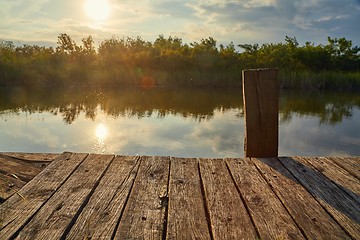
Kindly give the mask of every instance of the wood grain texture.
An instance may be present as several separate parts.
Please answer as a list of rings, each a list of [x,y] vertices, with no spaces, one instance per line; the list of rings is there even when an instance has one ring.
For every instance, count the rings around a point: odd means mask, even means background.
[[[300,158],[289,158],[283,157],[279,159],[281,162],[296,178],[317,200],[332,216],[342,227],[349,234],[355,239],[360,239],[360,205],[339,186],[333,183],[331,179],[328,178],[319,172],[304,160]]]
[[[329,159],[325,157],[315,157],[317,158],[302,157],[303,160],[305,160],[325,176],[330,179],[337,184],[342,187],[342,189],[348,193],[355,200],[360,204],[360,180],[356,178],[346,170],[339,166]]]
[[[297,226],[280,201],[260,174],[248,157],[244,159],[228,159],[227,163],[238,188],[248,208],[254,223],[259,233],[261,239],[305,239]]]
[[[4,155],[21,160],[29,162],[34,162],[38,161],[43,162],[50,162],[52,161],[61,155],[62,154],[54,153],[30,153],[12,152],[0,152],[0,155]]]
[[[42,168],[36,165],[32,164],[32,162],[25,161],[5,155],[0,155],[0,198],[1,202],[5,201],[8,198],[14,194],[22,187],[28,182],[41,172],[43,168],[47,166],[49,162],[46,162]]]
[[[8,153],[0,152],[0,202],[2,202],[9,198],[47,166],[49,165],[52,160],[61,154],[53,154],[31,153]]]
[[[251,160],[257,167],[273,190],[280,199],[286,208],[298,225],[303,231],[307,239],[322,239],[326,240],[335,239],[351,239],[342,228],[341,228],[315,199],[290,173],[276,158],[263,158],[259,159],[253,158]]]
[[[126,206],[122,215],[120,223],[115,235],[115,239],[162,239],[164,229],[165,213],[167,208],[169,167],[170,162],[169,157],[145,157],[141,159],[141,163],[131,192]]]
[[[65,153],[56,159],[43,171],[35,177],[27,184],[23,188],[19,190],[18,194],[14,194],[0,206],[0,222],[1,228],[0,235],[0,239],[9,239],[31,219],[31,218],[64,182],[85,158],[88,154],[79,154]]]
[[[101,155],[91,154],[84,160],[67,180],[34,216],[15,239],[60,239],[73,219],[81,209],[86,202],[87,199],[103,174],[103,173],[114,157],[113,155]]]
[[[236,187],[228,170],[224,159],[200,159],[200,169],[202,181],[204,188],[205,197],[209,212],[211,227],[214,239],[232,239],[236,240],[241,239],[247,240],[248,239],[254,239],[258,238],[257,233],[252,222],[244,204],[241,199],[240,194],[236,191]]]
[[[201,187],[198,164],[198,160],[194,158],[185,159],[181,158],[172,158],[171,162],[169,190],[169,205],[167,231],[167,239],[211,239],[210,234],[210,230],[208,227],[207,219]]]
[[[360,180],[360,157],[330,157],[331,160],[348,171],[350,173],[358,179]]]
[[[34,178],[33,177],[37,175],[41,172],[42,168],[37,167],[30,164],[21,160],[16,159],[6,156],[0,156],[0,164],[1,168],[0,169],[0,173],[7,175],[15,175],[21,180],[25,182],[27,182]]]
[[[87,205],[85,206],[71,230],[65,239],[110,239],[116,229],[117,225],[131,189],[140,164],[139,157],[133,157],[117,156],[112,163],[92,195]]]
[[[27,183],[19,179],[14,176],[6,174],[0,174],[0,203],[4,201],[10,197],[14,194],[15,194]]]
[[[243,71],[243,94],[244,110],[245,130],[244,149],[245,157],[278,157],[278,92],[277,69],[260,69],[258,70],[247,70]]]
[[[206,159],[158,157],[141,157],[64,153],[52,162],[41,172],[0,206],[0,239],[178,239],[355,239],[360,239],[359,180],[356,176],[360,158],[356,157],[330,158],[326,157],[312,158],[303,157],[285,158]],[[17,179],[21,185],[25,182]],[[5,158],[11,157],[0,154]]]

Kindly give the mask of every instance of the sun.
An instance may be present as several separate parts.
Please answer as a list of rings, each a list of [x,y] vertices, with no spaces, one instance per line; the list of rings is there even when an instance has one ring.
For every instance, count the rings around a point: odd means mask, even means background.
[[[106,20],[109,16],[110,12],[110,5],[107,0],[86,0],[85,5],[85,9],[86,13],[88,16],[89,17],[96,21],[102,21]]]

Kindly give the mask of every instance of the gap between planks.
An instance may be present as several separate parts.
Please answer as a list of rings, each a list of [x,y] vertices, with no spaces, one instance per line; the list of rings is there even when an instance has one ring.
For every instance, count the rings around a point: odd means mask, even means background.
[[[347,168],[349,164],[336,164],[335,168],[341,174],[332,178],[334,171],[326,158],[313,163],[311,158],[289,158],[259,159],[255,158],[235,159],[193,159],[166,157],[137,157],[84,155],[67,153],[63,159],[77,159],[69,169],[71,173],[62,177],[58,184],[49,189],[41,198],[36,198],[32,208],[28,210],[18,197],[11,197],[13,218],[4,221],[0,236],[16,236],[20,238],[43,236],[61,236],[72,240],[80,236],[89,237],[131,238],[184,239],[192,238],[205,239],[246,239],[250,238],[319,239],[338,239],[359,238],[359,220],[355,213],[359,213],[357,187],[352,185],[359,179],[352,179]],[[26,197],[39,186],[38,181],[40,177],[49,177],[60,164],[55,160],[46,170],[34,178],[33,184],[26,185],[22,192]],[[341,209],[335,203],[323,196],[319,184],[337,190],[338,198],[349,205],[351,210]],[[105,163],[98,170],[91,167],[99,159]],[[76,201],[64,201],[61,196],[78,196]],[[89,186],[82,190],[88,181],[85,176],[95,175]],[[47,231],[31,232],[45,227],[53,229],[50,235]],[[76,182],[74,176],[82,176],[83,183]],[[6,201],[0,208],[1,214],[8,206]],[[52,212],[55,216],[46,216],[47,212]],[[320,169],[319,163],[327,166]],[[65,186],[76,191],[68,191]],[[353,191],[354,195],[349,194],[348,190]],[[118,158],[124,160],[121,164]],[[44,218],[48,219],[45,224]],[[61,177],[59,173],[55,176]]]

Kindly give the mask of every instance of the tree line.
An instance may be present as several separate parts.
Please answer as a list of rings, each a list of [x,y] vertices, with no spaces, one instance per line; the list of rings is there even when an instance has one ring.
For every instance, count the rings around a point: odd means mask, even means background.
[[[308,41],[302,47],[295,37],[285,36],[285,42],[261,44],[236,44],[232,42],[227,45],[219,44],[211,37],[187,44],[183,42],[181,38],[161,35],[152,42],[144,40],[140,37],[114,37],[104,40],[96,47],[92,36],[85,37],[79,46],[67,33],[63,33],[58,36],[56,48],[25,44],[21,46],[15,46],[13,42],[7,41],[0,41],[0,85],[51,86],[115,86],[113,85],[150,87],[157,86],[187,86],[191,87],[206,86],[237,87],[241,85],[241,70],[252,68],[275,67],[280,69],[280,85],[285,88],[322,88],[345,89],[360,89],[360,50],[359,46],[353,46],[352,41],[344,38],[328,38],[328,43],[316,45]]]

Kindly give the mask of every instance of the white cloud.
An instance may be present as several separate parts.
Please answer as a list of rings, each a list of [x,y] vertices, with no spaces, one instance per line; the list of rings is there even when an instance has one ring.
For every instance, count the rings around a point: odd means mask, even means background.
[[[245,7],[250,8],[263,7],[274,6],[276,4],[276,0],[249,0],[251,1],[247,1],[244,5]]]
[[[9,1],[1,0],[0,5],[0,39],[11,40],[40,41],[51,41],[55,43],[59,33],[65,32],[79,39],[89,34],[93,35],[97,42],[115,35],[126,36],[134,36],[139,35],[152,42],[160,34],[169,35],[175,32],[179,36],[184,38],[184,42],[196,41],[211,36],[220,42],[225,43],[232,41],[236,43],[254,43],[277,42],[284,40],[285,35],[296,36],[300,42],[311,41],[318,44],[326,42],[327,36],[336,37],[346,37],[353,41],[355,45],[360,45],[360,32],[356,30],[360,21],[360,0],[296,0],[292,1],[284,0],[184,0],[174,0],[170,1],[160,0],[151,1],[147,0],[134,1],[126,0],[119,1],[109,0],[113,7],[108,21],[100,23],[95,23],[87,17],[84,11],[83,1],[65,0],[61,1],[49,0],[17,0]]]

